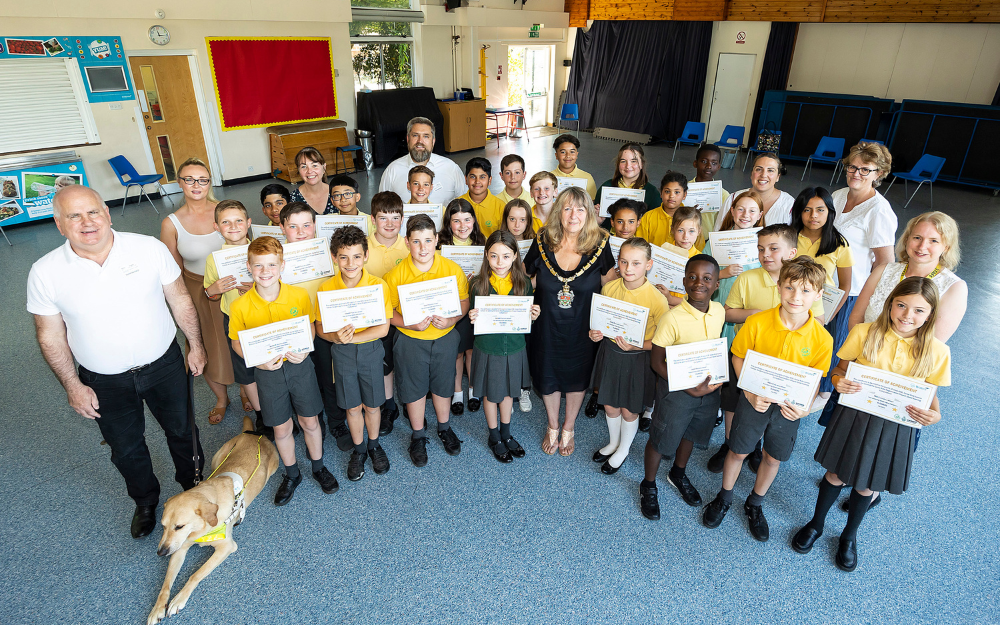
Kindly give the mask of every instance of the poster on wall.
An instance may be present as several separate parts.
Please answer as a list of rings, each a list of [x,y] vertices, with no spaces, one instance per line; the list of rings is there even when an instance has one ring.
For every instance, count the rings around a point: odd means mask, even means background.
[[[61,163],[38,166],[17,170],[0,170],[0,227],[51,217],[53,213],[52,197],[59,189],[72,185],[87,185],[87,178],[80,159]]]
[[[40,58],[76,58],[82,75],[89,102],[115,102],[136,99],[129,73],[124,50],[120,37],[110,36],[66,36],[60,37],[36,36],[30,37],[0,37],[0,61],[7,59]]]

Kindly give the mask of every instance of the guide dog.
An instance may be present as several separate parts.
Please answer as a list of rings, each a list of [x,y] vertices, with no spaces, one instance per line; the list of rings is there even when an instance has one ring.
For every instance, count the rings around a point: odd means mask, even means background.
[[[225,443],[212,459],[212,474],[195,487],[172,497],[166,501],[162,517],[163,535],[158,545],[157,556],[170,556],[167,572],[156,602],[147,620],[147,625],[153,625],[183,609],[197,585],[238,548],[232,535],[233,527],[241,522],[246,508],[260,492],[278,467],[279,457],[274,445],[264,437],[252,432],[253,426],[249,418],[244,417],[244,431]],[[190,578],[178,594],[170,601],[171,587],[185,559],[188,549],[196,544],[214,547],[214,553]]]

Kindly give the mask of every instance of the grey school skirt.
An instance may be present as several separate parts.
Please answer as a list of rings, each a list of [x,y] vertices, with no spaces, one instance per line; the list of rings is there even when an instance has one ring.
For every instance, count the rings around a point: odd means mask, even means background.
[[[652,378],[646,374],[650,369],[650,354],[647,350],[623,352],[615,343],[607,339],[602,339],[596,358],[591,379],[591,388],[599,388],[598,397],[602,405],[625,409],[634,414],[641,414],[645,406],[649,406],[653,402],[646,403],[653,389],[647,389],[648,383]]]
[[[384,351],[381,339],[359,344],[331,344],[331,352],[334,369],[337,377],[336,387],[337,403],[340,408],[347,410],[361,405],[372,408],[381,406],[385,401],[385,392],[383,368]]]
[[[908,488],[918,429],[900,424],[851,408],[837,404],[825,430],[814,457],[825,469],[837,475],[839,479],[858,490],[886,491],[893,494],[901,494]]]
[[[492,403],[499,403],[508,397],[516,398],[520,396],[521,389],[530,386],[530,376],[527,355],[527,349],[522,349],[515,353],[506,355],[493,355],[482,352],[478,348],[474,348],[472,358],[472,379],[470,383],[480,397]]]

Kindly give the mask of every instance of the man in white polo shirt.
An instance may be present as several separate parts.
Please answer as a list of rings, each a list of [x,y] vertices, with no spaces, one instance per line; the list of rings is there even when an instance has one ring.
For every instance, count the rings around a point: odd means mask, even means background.
[[[467,191],[464,173],[458,165],[449,159],[433,153],[435,142],[435,128],[433,122],[423,117],[415,117],[407,123],[407,143],[408,155],[395,160],[387,166],[380,181],[379,191],[393,191],[407,204],[410,199],[410,193],[407,187],[408,175],[411,168],[418,165],[427,166],[434,174],[433,187],[428,200],[432,204],[440,204],[444,206]]]
[[[98,193],[87,187],[73,186],[61,190],[53,197],[54,221],[67,242],[35,262],[28,277],[27,308],[34,316],[41,352],[66,391],[70,406],[85,418],[95,419],[112,452],[111,460],[126,482],[128,494],[137,503],[130,530],[134,539],[149,535],[155,526],[160,489],[144,438],[144,402],[164,430],[175,467],[175,478],[186,490],[194,485],[195,468],[192,456],[192,435],[187,416],[187,380],[183,358],[176,341],[175,320],[189,341],[188,367],[198,376],[207,362],[195,310],[176,263],[165,246],[155,237],[112,231],[109,211]],[[80,366],[74,370],[74,357]],[[199,444],[198,455],[204,457]]]

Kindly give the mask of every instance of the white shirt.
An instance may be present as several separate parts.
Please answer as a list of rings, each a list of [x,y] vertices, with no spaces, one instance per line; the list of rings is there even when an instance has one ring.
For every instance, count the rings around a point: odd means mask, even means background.
[[[464,194],[468,189],[463,172],[459,166],[448,158],[432,153],[428,163],[422,163],[434,172],[433,188],[428,200],[431,204],[440,204],[445,206],[452,200]],[[409,203],[411,195],[407,187],[408,174],[411,168],[418,165],[407,155],[389,163],[382,175],[378,191],[393,191],[401,197],[404,203]]]
[[[166,246],[156,238],[132,233],[120,233],[112,230],[114,239],[112,248],[103,266],[81,257],[73,251],[69,242],[48,253],[33,264],[27,282],[27,310],[33,314],[47,316],[61,314],[66,325],[68,343],[75,358],[85,368],[96,373],[110,375],[148,364],[161,357],[176,338],[176,328],[165,299],[162,287],[173,282],[180,276],[180,270]]]
[[[764,225],[768,226],[781,223],[790,225],[792,221],[791,211],[794,204],[794,199],[790,194],[779,190],[779,197],[767,212],[764,217]],[[732,204],[736,197],[745,192],[751,190],[748,188],[729,194],[724,202],[714,227],[715,231],[719,231],[726,214],[730,211]]]
[[[843,212],[847,200],[849,189],[845,187],[832,193],[832,198],[837,212],[834,224],[837,229],[848,240],[855,263],[852,269],[852,282],[849,296],[858,296],[871,273],[875,257],[872,248],[893,247],[895,243],[895,233],[899,222],[888,201],[876,191],[873,197],[855,207],[848,213]]]

